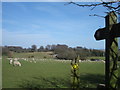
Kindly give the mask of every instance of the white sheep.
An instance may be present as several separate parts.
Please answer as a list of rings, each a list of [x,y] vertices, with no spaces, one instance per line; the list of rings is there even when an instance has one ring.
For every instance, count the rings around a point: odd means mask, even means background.
[[[9,64],[12,64],[13,60],[11,59],[10,58]]]
[[[19,61],[15,61],[13,62],[14,66],[21,66],[21,63]]]
[[[14,58],[14,61],[18,61],[18,58]]]
[[[104,62],[106,61],[102,60],[103,63],[106,63]]]
[[[32,58],[33,61],[36,59]]]
[[[79,62],[82,62],[80,59]]]

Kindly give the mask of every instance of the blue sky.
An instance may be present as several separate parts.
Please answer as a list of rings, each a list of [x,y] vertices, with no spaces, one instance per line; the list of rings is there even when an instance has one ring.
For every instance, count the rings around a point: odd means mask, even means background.
[[[104,47],[104,41],[96,41],[94,37],[94,34],[97,29],[102,28],[105,26],[105,22],[104,18],[99,17],[89,16],[90,15],[97,14],[103,16],[107,14],[103,12],[107,10],[102,7],[97,7],[93,10],[91,12],[90,8],[81,8],[77,6],[70,4],[72,5],[63,5],[67,2],[22,2],[3,2],[2,5],[2,45],[12,45],[26,47],[31,47],[31,45],[35,44],[39,47],[38,48],[42,45],[45,46],[48,44],[65,44],[71,47],[81,46],[83,47],[99,49],[103,49]]]

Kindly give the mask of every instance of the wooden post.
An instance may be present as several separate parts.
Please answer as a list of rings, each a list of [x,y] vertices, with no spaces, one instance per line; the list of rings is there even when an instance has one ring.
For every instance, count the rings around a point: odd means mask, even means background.
[[[71,67],[71,72],[72,78],[71,76],[72,79],[72,83],[71,81],[72,85],[72,88],[79,88],[79,72],[78,74],[79,70],[79,55],[78,57],[71,61],[71,65],[72,69]]]
[[[105,84],[106,90],[109,90],[107,89],[111,90],[115,89],[116,90],[118,87],[118,65],[117,67],[118,63],[118,41],[117,37],[120,37],[120,23],[117,23],[117,17],[115,13],[116,12],[110,12],[105,18],[106,23],[106,27],[104,28],[98,29],[96,32],[94,36],[95,36],[96,40],[100,40],[105,39],[106,44],[105,51]]]
[[[115,25],[117,22],[117,17],[115,13],[113,12],[111,12],[105,17],[106,21],[106,27],[109,33],[109,34],[106,38],[106,48],[105,52],[106,50],[105,59],[106,60],[105,67],[105,75],[106,73],[105,77],[106,83],[106,88],[108,89],[112,88],[111,89],[115,88],[113,89],[117,88],[118,73],[117,67],[118,55],[118,43],[117,38],[114,37],[113,33],[111,33],[112,31],[111,29],[114,23]]]

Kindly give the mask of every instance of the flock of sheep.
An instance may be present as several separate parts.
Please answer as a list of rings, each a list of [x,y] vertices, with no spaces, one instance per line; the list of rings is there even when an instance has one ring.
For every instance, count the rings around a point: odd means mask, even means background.
[[[20,60],[22,60],[36,63],[36,62],[38,59],[36,59],[33,57],[30,57],[26,58],[6,58],[9,60],[9,64],[13,65],[14,66],[22,66],[22,63],[21,65]],[[71,60],[56,60],[55,58],[55,61],[59,62],[63,62],[63,63],[67,62],[71,62]],[[41,61],[45,61],[50,60],[48,61],[53,61],[53,59],[40,59],[38,60]],[[79,62],[86,62],[84,61],[89,62],[95,62],[97,61],[84,60],[85,61],[79,60]],[[104,60],[100,60],[104,63],[106,62]]]
[[[9,62],[9,64],[13,64],[15,66],[21,66],[22,65],[18,60],[17,58],[8,58]]]
[[[6,58],[9,60],[9,64],[13,65],[14,66],[22,66],[22,63],[21,65],[20,60],[28,61],[36,63],[36,60],[33,58],[29,59],[29,60],[26,58]]]

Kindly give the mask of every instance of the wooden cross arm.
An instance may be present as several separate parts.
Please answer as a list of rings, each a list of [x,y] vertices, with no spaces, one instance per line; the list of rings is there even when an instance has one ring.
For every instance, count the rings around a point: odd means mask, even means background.
[[[110,34],[112,37],[120,37],[120,23],[116,23],[118,24],[114,24],[111,29]]]
[[[116,23],[118,24],[113,24],[111,30],[107,30],[106,26],[105,28],[101,28],[96,31],[94,35],[95,39],[98,40],[102,40],[107,38],[108,36],[113,37],[120,37],[120,23]]]
[[[109,33],[107,29],[105,28],[101,28],[99,29],[95,32],[94,36],[96,40],[102,40],[107,38],[105,37],[107,37]]]

